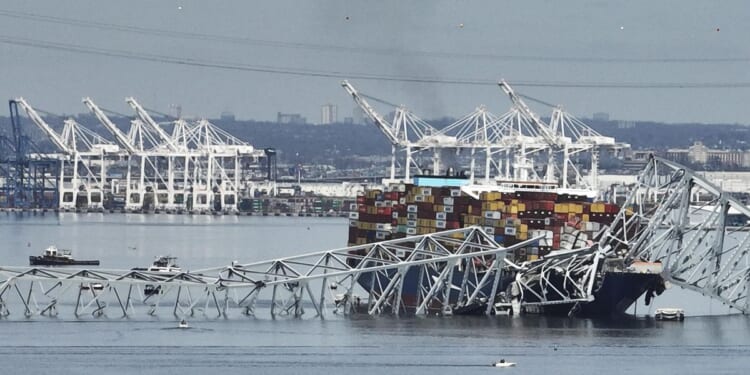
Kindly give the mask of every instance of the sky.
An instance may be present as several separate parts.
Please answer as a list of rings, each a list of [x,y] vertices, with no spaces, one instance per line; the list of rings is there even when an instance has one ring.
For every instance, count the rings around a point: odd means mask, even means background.
[[[495,82],[504,78],[520,93],[557,105],[580,117],[589,117],[595,112],[609,112],[611,119],[689,122],[750,124],[746,110],[750,97],[750,21],[750,3],[745,0],[636,0],[626,1],[486,0],[376,1],[342,0],[205,1],[187,0],[74,1],[41,0],[29,1],[7,0],[0,3],[0,95],[6,98],[25,97],[33,106],[59,115],[86,112],[80,98],[90,96],[102,107],[124,113],[132,113],[123,98],[134,95],[145,107],[168,113],[170,105],[179,104],[187,116],[215,118],[227,110],[240,119],[275,120],[277,112],[300,113],[311,122],[320,122],[322,104],[338,104],[339,120],[351,115],[355,105],[339,84],[346,77],[361,92],[408,108],[422,118],[461,117],[483,104],[496,115],[506,112],[511,104]],[[533,110],[547,116],[552,109],[531,102]],[[390,108],[381,104],[378,109],[386,113]]]

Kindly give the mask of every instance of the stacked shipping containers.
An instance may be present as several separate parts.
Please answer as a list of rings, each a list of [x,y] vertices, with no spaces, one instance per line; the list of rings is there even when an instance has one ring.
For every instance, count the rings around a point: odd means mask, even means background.
[[[610,224],[619,210],[617,205],[599,202],[592,203],[584,196],[528,191],[520,191],[513,193],[483,192],[478,200],[463,194],[458,187],[427,187],[400,184],[391,186],[384,191],[370,190],[357,197],[357,202],[351,205],[348,245],[357,245],[414,235],[428,234],[450,229],[479,225],[499,243],[508,246],[533,238],[542,237],[535,245],[521,249],[514,254],[517,261],[535,260],[553,250],[584,247],[603,226]]]

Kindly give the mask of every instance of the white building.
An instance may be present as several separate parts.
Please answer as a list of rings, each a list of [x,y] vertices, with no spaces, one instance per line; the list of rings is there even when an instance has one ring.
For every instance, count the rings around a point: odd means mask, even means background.
[[[337,115],[337,106],[329,103],[322,106],[321,109],[321,125],[326,124],[332,124],[338,122]]]

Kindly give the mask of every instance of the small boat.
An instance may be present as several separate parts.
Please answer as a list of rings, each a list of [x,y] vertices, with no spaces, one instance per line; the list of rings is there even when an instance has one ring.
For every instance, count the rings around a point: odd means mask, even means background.
[[[684,321],[684,310],[680,308],[658,308],[655,312],[655,319],[657,320]]]
[[[134,268],[131,270],[142,271],[154,272],[163,273],[178,273],[183,271],[176,263],[177,257],[167,256],[157,256],[153,262],[152,265],[147,268]]]
[[[492,364],[492,367],[498,367],[502,368],[509,367],[515,367],[516,365],[516,363],[512,362],[507,362],[503,359],[501,359],[501,360]]]
[[[98,266],[100,264],[99,260],[75,260],[72,256],[71,250],[58,249],[56,246],[49,246],[41,256],[30,256],[29,261],[31,266],[39,265],[46,266],[55,266],[78,265],[94,265]]]
[[[181,273],[182,269],[176,264],[177,257],[169,256],[157,256],[153,262],[152,265],[147,268],[132,268],[132,270],[139,271],[144,271],[157,273],[163,275],[171,275]],[[161,287],[157,285],[148,284],[144,286],[144,295],[149,296],[161,293]]]
[[[183,319],[179,322],[178,327],[178,328],[182,329],[186,329],[190,327],[185,319]]]

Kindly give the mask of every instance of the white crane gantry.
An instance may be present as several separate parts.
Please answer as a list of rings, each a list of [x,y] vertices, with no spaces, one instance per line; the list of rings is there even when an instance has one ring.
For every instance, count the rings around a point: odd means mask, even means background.
[[[90,97],[86,97],[81,100],[97,118],[104,127],[114,136],[116,141],[126,150],[131,154],[135,154],[139,151],[128,138],[104,113],[93,101]]]
[[[64,156],[58,157],[60,161],[58,182],[59,196],[59,207],[66,209],[75,209],[80,195],[84,195],[87,200],[87,206],[96,209],[103,207],[103,198],[107,169],[106,155],[119,152],[119,148],[90,130],[86,129],[72,119],[65,120],[61,135],[57,133],[24,98],[18,98],[14,101],[21,106],[31,120],[41,129]],[[92,169],[98,164],[99,172]]]
[[[157,124],[146,110],[132,97],[127,97],[126,101],[132,108],[136,113],[138,117],[156,133],[167,148],[172,151],[180,151],[180,150],[173,141],[172,137]]]
[[[18,103],[27,114],[30,119],[42,130],[58,149],[59,149],[66,155],[71,155],[74,153],[73,149],[66,144],[66,143],[56,131],[50,126],[46,122],[28,102],[24,98],[20,97],[15,99],[15,102]]]

